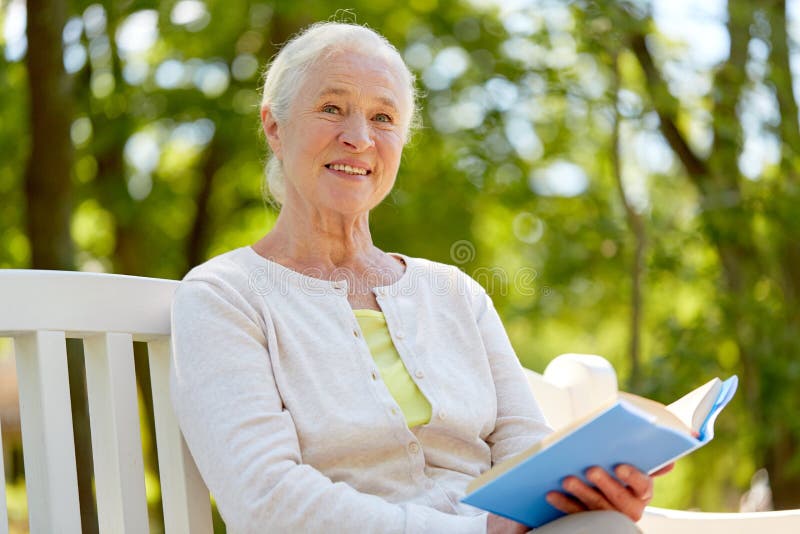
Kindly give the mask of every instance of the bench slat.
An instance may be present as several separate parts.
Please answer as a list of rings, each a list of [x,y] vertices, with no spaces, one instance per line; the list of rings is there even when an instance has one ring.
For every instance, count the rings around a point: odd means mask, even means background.
[[[212,525],[209,492],[202,479],[182,436],[170,402],[169,390],[170,343],[168,339],[148,342],[148,350],[152,389],[157,447],[166,534],[180,534],[190,532],[194,534],[212,534]]]
[[[29,515],[29,526],[32,533],[58,532],[68,534],[81,534],[81,529],[76,466],[68,376],[65,333],[56,331],[39,331],[14,338],[19,391],[21,422]]]
[[[136,384],[134,367],[132,338],[131,334],[110,333],[86,337],[84,343],[87,384],[99,526],[101,532],[108,532],[137,534],[149,532]]]

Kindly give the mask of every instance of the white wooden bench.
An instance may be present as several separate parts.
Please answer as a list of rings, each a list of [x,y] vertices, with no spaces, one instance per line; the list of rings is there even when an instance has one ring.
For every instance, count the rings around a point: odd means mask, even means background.
[[[79,534],[81,530],[66,353],[65,337],[83,339],[98,518],[100,532],[141,534],[149,531],[133,354],[133,340],[147,342],[151,374],[157,448],[166,532],[211,534],[212,530],[209,494],[182,439],[170,405],[168,386],[170,347],[170,304],[178,282],[117,275],[25,270],[0,270],[0,336],[13,338],[17,369],[30,532]],[[5,484],[0,485],[0,533],[8,533]]]
[[[99,527],[102,533],[142,534],[149,531],[133,357],[133,341],[147,342],[149,356],[163,512],[167,534],[208,534],[212,532],[209,494],[184,443],[168,399],[170,305],[177,282],[119,275],[29,270],[0,270],[0,337],[12,337],[18,378],[30,532],[79,534],[81,530],[65,342],[66,337],[83,339]],[[609,362],[597,356],[563,355],[552,362],[543,375],[528,371],[529,382],[553,426],[560,426],[617,392],[616,376]],[[678,532],[685,534],[743,533],[747,532],[800,533],[800,510],[751,514],[704,514],[650,508],[640,525],[647,534]],[[0,534],[9,532],[4,483],[0,487]],[[4,469],[0,453],[0,474]]]

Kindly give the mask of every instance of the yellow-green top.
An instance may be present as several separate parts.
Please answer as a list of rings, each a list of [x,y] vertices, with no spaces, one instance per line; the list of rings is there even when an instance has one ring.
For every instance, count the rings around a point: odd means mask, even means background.
[[[403,413],[409,428],[428,423],[431,417],[431,405],[411,377],[399,355],[393,342],[383,312],[369,309],[357,309],[353,312],[359,324],[372,356],[379,370],[381,377]]]

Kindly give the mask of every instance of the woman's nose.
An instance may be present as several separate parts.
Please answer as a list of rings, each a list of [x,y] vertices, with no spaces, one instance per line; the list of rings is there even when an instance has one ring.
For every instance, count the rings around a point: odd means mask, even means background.
[[[353,114],[344,122],[342,131],[339,138],[341,142],[348,146],[352,150],[360,152],[366,150],[374,145],[374,141],[368,124],[366,118],[357,114]]]

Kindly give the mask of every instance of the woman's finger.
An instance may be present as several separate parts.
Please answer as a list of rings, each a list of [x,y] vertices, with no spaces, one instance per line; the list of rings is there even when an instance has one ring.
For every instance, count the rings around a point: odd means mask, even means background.
[[[554,491],[552,491],[546,494],[546,501],[552,506],[561,511],[568,514],[586,511],[588,510],[583,504],[572,498],[562,493]]]
[[[675,466],[675,462],[671,462],[673,463],[668,464],[650,475],[653,477],[656,477],[664,475],[672,471]]]
[[[596,485],[598,490],[602,493],[604,497],[612,506],[616,510],[622,513],[636,522],[640,519],[644,511],[647,501],[641,498],[629,487],[624,486],[617,480],[604,470],[598,467],[593,467],[587,471],[587,478]]]
[[[653,494],[653,478],[631,466],[623,463],[615,468],[615,474],[623,483],[627,485],[631,492],[640,499],[646,502],[651,501]]]
[[[588,510],[614,510],[615,508],[601,492],[585,483],[577,477],[571,476],[565,479],[562,486],[568,493],[583,504]]]

